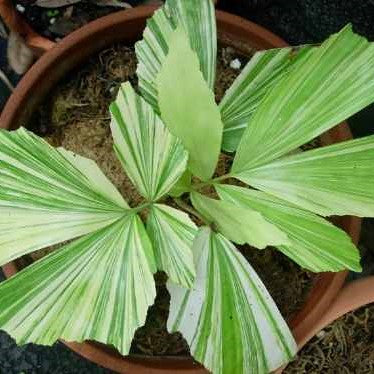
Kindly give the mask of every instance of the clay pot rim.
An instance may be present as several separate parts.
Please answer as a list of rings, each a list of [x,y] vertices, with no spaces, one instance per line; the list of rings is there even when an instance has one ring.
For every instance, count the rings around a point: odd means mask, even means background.
[[[107,36],[111,28],[131,22],[143,23],[155,10],[158,6],[141,6],[133,9],[114,13],[90,23],[66,37],[38,60],[23,78],[8,101],[0,117],[0,127],[10,129],[18,122],[21,110],[31,100],[31,92],[33,96],[39,85],[43,83],[46,75],[68,60],[72,52],[79,53],[78,46],[83,46],[93,40],[101,40],[98,35],[106,36],[111,40],[108,44],[114,44],[113,35]],[[147,374],[159,374],[178,370],[182,373],[199,374],[206,373],[206,370],[192,360],[184,358],[150,358],[146,356],[140,359],[135,356],[122,357],[109,349],[90,342],[82,343],[64,343],[77,353],[100,365],[122,373],[140,373],[146,370]],[[291,321],[290,325],[296,340],[300,346],[307,340],[314,329],[343,285],[347,272],[343,271],[339,273],[323,273],[317,276],[317,280],[302,308]],[[216,11],[218,28],[225,33],[231,35],[237,40],[261,49],[287,46],[283,40],[262,27],[238,17],[221,11]],[[341,141],[352,137],[347,124],[343,123],[329,132],[324,137],[325,142]],[[356,244],[358,240],[361,220],[354,217],[342,217],[341,226],[349,233]],[[3,266],[5,274],[9,277],[18,271],[15,262]],[[91,51],[88,55],[95,53]]]
[[[332,323],[346,314],[352,312],[368,305],[374,303],[374,276],[369,276],[365,278],[353,281],[344,286],[326,312],[314,327],[310,334],[310,338],[306,340],[298,347],[300,348],[309,342],[309,340],[322,330]]]

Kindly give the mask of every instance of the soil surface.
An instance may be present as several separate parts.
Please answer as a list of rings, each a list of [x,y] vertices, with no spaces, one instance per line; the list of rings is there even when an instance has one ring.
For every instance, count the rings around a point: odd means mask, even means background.
[[[290,364],[284,372],[284,374],[360,374],[370,374],[374,373],[374,305],[370,305],[348,314],[339,319],[320,332],[317,336],[312,339],[307,346],[302,349],[294,362]]]
[[[143,200],[124,172],[112,149],[113,145],[109,124],[108,105],[115,99],[120,83],[129,80],[136,88],[136,57],[133,49],[120,44],[103,51],[89,60],[82,68],[70,74],[68,79],[58,85],[27,126],[55,146],[61,146],[96,161],[103,171],[117,187],[131,206],[139,205]],[[271,248],[261,251],[245,246],[239,249],[259,274],[278,305],[284,317],[288,319],[300,308],[313,282],[313,275],[303,270],[282,254]],[[166,329],[170,298],[165,286],[166,276],[161,272],[156,275],[157,292],[156,304],[150,308],[145,326],[138,330],[133,341],[131,352],[149,355],[188,355],[188,347],[180,333],[169,334]],[[230,67],[232,61],[238,59],[243,69],[249,58],[239,54],[231,47],[220,47],[217,72],[216,97],[218,102],[226,91],[241,70]],[[217,169],[217,174],[225,174],[230,164],[230,157],[222,155],[220,164]],[[47,248],[31,256],[36,260],[51,250]]]

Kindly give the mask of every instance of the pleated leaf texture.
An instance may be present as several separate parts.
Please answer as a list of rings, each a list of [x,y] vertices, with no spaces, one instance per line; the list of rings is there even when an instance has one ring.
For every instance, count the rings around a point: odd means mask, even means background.
[[[374,46],[347,26],[318,46],[288,47],[256,52],[218,104],[214,99],[217,52],[217,35],[214,5],[211,0],[166,0],[165,4],[148,20],[143,39],[136,44],[138,88],[124,81],[110,109],[114,150],[125,172],[144,199],[143,205],[131,207],[93,161],[61,148],[56,149],[24,128],[14,131],[0,130],[0,265],[40,249],[64,242],[59,249],[27,267],[0,285],[0,328],[12,335],[19,344],[32,343],[50,345],[60,338],[70,341],[94,340],[114,347],[123,355],[128,354],[135,331],[144,324],[149,307],[154,303],[156,292],[153,274],[160,269],[168,275],[167,287],[171,296],[168,330],[181,332],[188,343],[192,356],[214,374],[266,374],[285,364],[296,354],[297,346],[290,330],[260,278],[233,243],[261,249],[271,246],[304,268],[314,272],[361,270],[359,252],[349,236],[324,218],[333,215],[374,216],[374,136],[356,139],[303,152],[299,148],[374,101]],[[232,155],[233,163],[223,175],[216,173],[222,149]]]

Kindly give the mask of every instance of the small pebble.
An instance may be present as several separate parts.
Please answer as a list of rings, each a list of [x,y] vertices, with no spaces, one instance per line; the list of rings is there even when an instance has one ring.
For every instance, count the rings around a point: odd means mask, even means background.
[[[230,66],[232,69],[239,70],[241,67],[241,63],[239,59],[235,59],[230,62]]]
[[[49,22],[50,22],[51,25],[55,23],[56,22],[56,18],[51,18]]]
[[[18,5],[17,3],[16,8],[20,13],[24,13],[25,11],[25,7],[23,5],[19,4]]]
[[[323,338],[325,335],[327,333],[323,330],[321,331],[315,335],[319,338]]]

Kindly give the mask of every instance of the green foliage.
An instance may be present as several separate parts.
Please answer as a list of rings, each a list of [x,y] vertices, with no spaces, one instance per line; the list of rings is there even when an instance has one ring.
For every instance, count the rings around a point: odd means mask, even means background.
[[[194,207],[225,236],[232,241],[238,244],[248,244],[260,249],[270,245],[280,245],[288,243],[288,238],[285,234],[263,218],[262,214],[247,207],[244,208],[240,205],[235,205],[229,202],[210,198],[198,193],[194,192],[191,195],[191,200]]]
[[[199,69],[199,62],[197,57],[190,48],[188,39],[182,28],[178,28],[171,37],[169,45],[170,51],[165,60],[157,79],[159,106],[163,120],[172,133],[180,139],[189,153],[189,168],[192,173],[203,180],[208,180],[213,174],[217,163],[221,148],[223,125],[221,121],[219,110],[214,100],[214,95],[207,85]]]
[[[200,230],[194,243],[193,250],[197,271],[196,281],[192,289],[187,289],[169,282],[167,286],[171,296],[171,303],[168,327],[171,332],[180,331],[186,339],[190,347],[192,355],[214,373],[266,373],[274,370],[293,357],[296,347],[293,337],[277,308],[255,271],[230,241],[220,234],[214,233],[210,228],[206,227]]]
[[[145,200],[143,205],[131,208],[94,162],[62,149],[55,149],[25,129],[9,132],[0,130],[0,264],[36,250],[68,240],[75,239],[0,285],[0,328],[9,332],[20,344],[31,342],[51,345],[59,338],[81,341],[90,339],[115,346],[122,354],[128,354],[135,330],[143,324],[156,293],[152,274],[161,269],[167,273],[171,302],[168,329],[184,334],[195,358],[216,374],[264,374],[288,362],[296,351],[296,345],[289,329],[257,274],[231,242],[251,245],[260,249],[272,245],[301,266],[312,271],[360,270],[358,251],[347,234],[320,216],[337,215],[374,216],[374,136],[296,154],[289,153],[374,101],[374,46],[347,27],[317,47],[305,46],[295,51],[289,48],[259,52],[251,60],[217,106],[213,94],[217,43],[213,2],[209,0],[169,0],[149,21],[142,40],[136,46],[140,95],[128,83],[122,84],[117,98],[111,106],[111,127],[115,150],[124,170]],[[232,168],[218,177],[215,172],[222,147],[231,152],[237,150]]]

